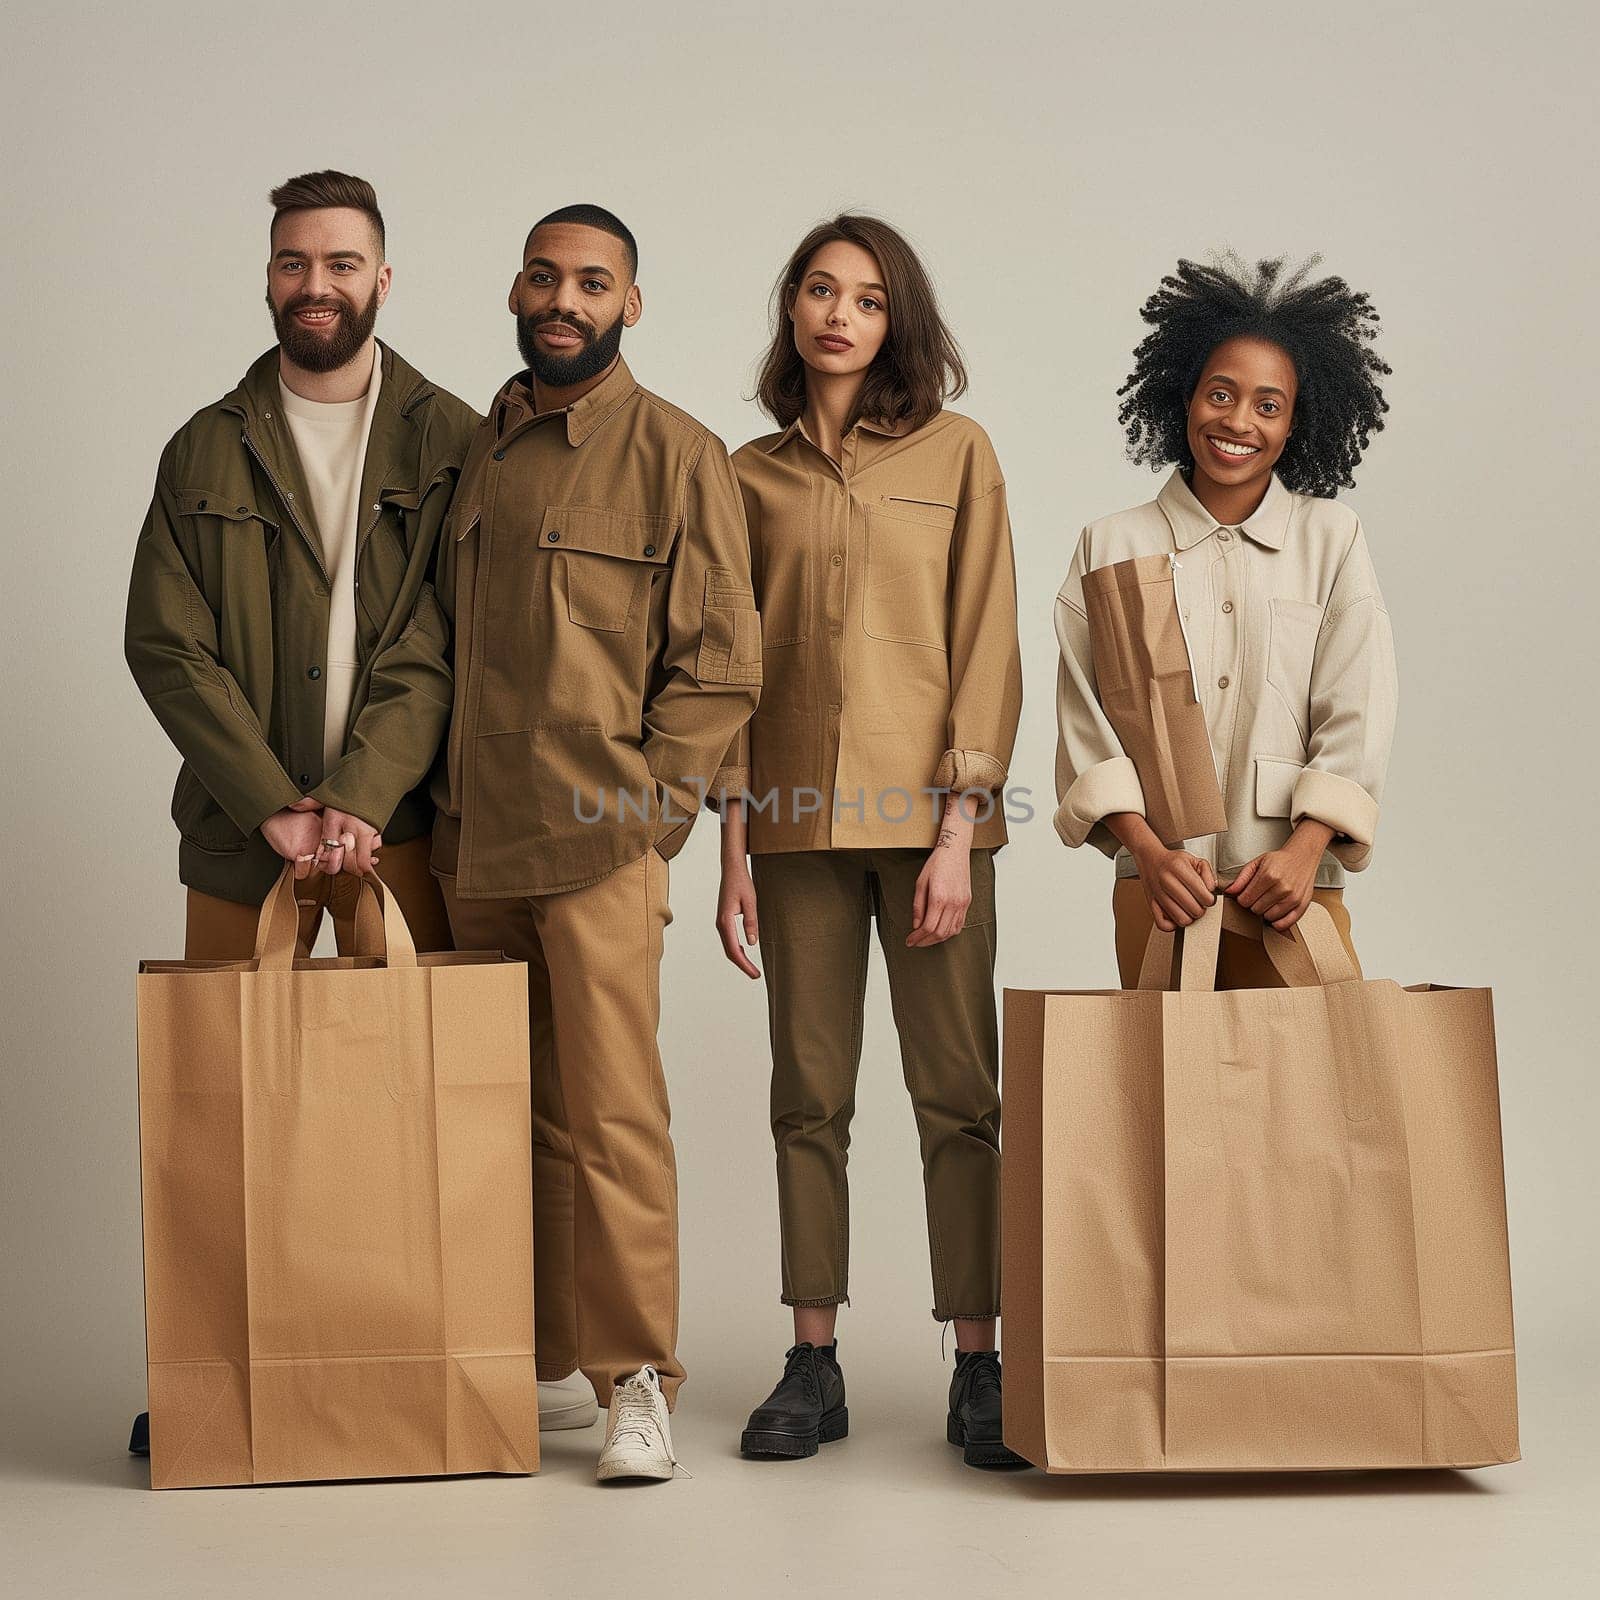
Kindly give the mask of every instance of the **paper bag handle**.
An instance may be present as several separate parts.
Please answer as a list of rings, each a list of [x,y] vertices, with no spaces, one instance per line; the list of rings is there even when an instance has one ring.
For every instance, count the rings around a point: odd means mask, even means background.
[[[1226,896],[1220,895],[1198,920],[1182,930],[1177,988],[1187,991],[1209,991],[1214,989],[1221,934],[1224,930],[1261,940],[1271,963],[1289,987],[1324,987],[1357,979],[1360,975],[1326,908],[1313,900],[1288,936],[1279,932]],[[1172,987],[1174,935],[1152,928],[1137,983],[1140,990],[1166,990]]]
[[[376,874],[361,879],[355,921],[355,955],[380,958],[390,967],[414,967],[418,964],[415,944],[395,896]],[[264,902],[259,919],[254,954],[257,971],[284,971],[291,970],[298,936],[299,912],[292,866],[287,862]]]

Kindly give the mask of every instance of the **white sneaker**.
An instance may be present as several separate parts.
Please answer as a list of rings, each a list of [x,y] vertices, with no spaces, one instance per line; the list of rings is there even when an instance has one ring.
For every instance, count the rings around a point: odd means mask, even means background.
[[[672,1448],[668,1411],[655,1367],[647,1365],[614,1386],[609,1406],[606,1439],[596,1467],[597,1480],[636,1479],[671,1480],[677,1463]]]
[[[576,1372],[561,1380],[538,1382],[538,1423],[540,1432],[588,1428],[598,1419],[598,1406],[592,1387],[582,1372]]]

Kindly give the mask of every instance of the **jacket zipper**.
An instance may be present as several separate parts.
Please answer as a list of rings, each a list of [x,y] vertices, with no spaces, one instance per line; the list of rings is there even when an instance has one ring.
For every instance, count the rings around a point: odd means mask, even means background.
[[[249,432],[245,430],[242,435],[248,451],[264,473],[286,509],[291,520],[312,554],[320,574],[331,592],[331,580],[322,560],[321,553],[300,518],[292,497],[283,487],[280,481],[267,462]]]

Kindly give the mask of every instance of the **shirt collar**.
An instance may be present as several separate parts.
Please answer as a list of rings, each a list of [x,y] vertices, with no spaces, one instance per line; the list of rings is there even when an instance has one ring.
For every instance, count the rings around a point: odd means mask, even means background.
[[[535,412],[531,374],[525,370],[509,381],[497,397],[494,412],[497,436],[501,437],[531,421],[542,421],[549,417],[563,416],[568,443],[577,447],[634,394],[638,386],[621,355],[602,381],[569,407],[540,415]]]
[[[1174,468],[1156,499],[1172,527],[1176,548],[1186,550],[1208,538],[1222,527],[1198,500],[1180,470]],[[1240,531],[1265,548],[1279,551],[1285,542],[1289,517],[1293,507],[1293,496],[1274,472],[1261,502],[1252,514],[1237,525]]]
[[[913,430],[909,418],[890,421],[862,418],[852,426],[851,433],[860,431],[890,438],[899,438]],[[799,436],[814,444],[803,425],[803,418],[797,418],[764,447],[767,454],[773,454],[793,438]]]

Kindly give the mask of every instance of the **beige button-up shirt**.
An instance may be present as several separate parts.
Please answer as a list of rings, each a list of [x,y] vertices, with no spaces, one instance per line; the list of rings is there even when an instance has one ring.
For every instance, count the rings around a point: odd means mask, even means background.
[[[680,848],[727,746],[758,700],[761,677],[760,627],[750,586],[748,541],[737,483],[721,443],[692,418],[640,387],[621,360],[605,379],[570,408],[536,415],[525,374],[503,388],[473,440],[442,541],[437,592],[452,622],[456,678],[453,716],[443,759],[435,772],[435,870],[456,876],[456,892],[466,899],[548,894],[594,882],[653,848],[668,858]]]
[[[800,423],[746,445],[733,455],[750,531],[753,579],[764,632],[764,685],[758,710],[729,751],[711,798],[748,791],[749,847],[755,853],[837,848],[929,847],[936,841],[946,790],[982,790],[973,844],[993,848],[1006,842],[1003,792],[1022,704],[1014,567],[1004,483],[991,443],[978,423],[943,410],[919,429],[859,422],[845,436],[837,463],[814,444]]]
[[[1134,876],[1134,864],[1102,821],[1112,813],[1145,811],[1139,778],[1099,705],[1081,581],[1085,572],[1132,557],[1175,552],[1175,589],[1229,823],[1225,834],[1186,843],[1228,876],[1251,858],[1282,844],[1302,817],[1315,818],[1337,834],[1318,869],[1317,885],[1334,888],[1370,860],[1396,715],[1397,684],[1391,627],[1358,517],[1337,500],[1293,494],[1274,476],[1260,507],[1238,527],[1219,526],[1175,470],[1155,500],[1085,527],[1054,611],[1061,656],[1058,675],[1057,832],[1072,847],[1088,841],[1117,858],[1118,876]]]

